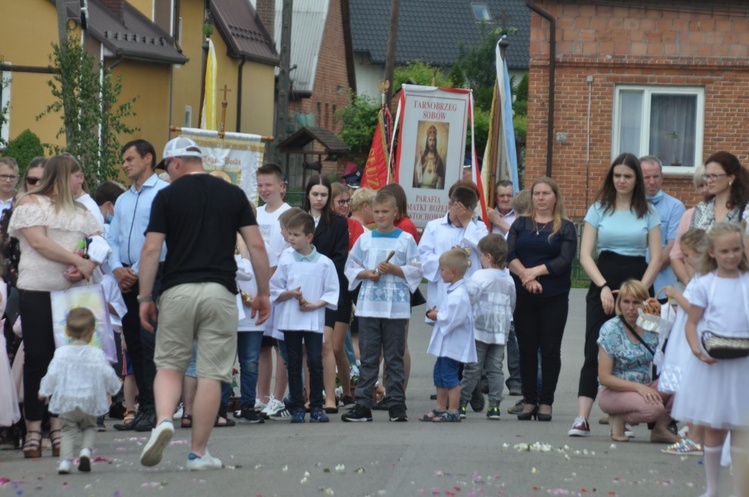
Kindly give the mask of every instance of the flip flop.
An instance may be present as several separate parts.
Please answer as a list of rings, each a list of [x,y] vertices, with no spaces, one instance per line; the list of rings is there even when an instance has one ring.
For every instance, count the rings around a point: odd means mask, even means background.
[[[216,420],[214,424],[214,427],[218,428],[227,427],[232,427],[236,425],[235,421],[225,417],[221,417],[220,415],[216,417]],[[223,419],[225,422],[223,423],[219,422]]]

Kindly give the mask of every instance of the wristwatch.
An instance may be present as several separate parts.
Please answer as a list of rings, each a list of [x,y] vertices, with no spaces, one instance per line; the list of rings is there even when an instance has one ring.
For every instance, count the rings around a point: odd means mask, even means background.
[[[136,297],[137,302],[140,303],[149,302],[153,302],[153,297],[149,295],[150,296],[140,296],[140,295]]]

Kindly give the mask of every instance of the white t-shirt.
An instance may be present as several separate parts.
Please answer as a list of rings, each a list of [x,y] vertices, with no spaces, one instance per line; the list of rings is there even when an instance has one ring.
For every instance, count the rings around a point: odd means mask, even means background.
[[[94,216],[99,223],[103,230],[104,218],[100,211],[99,207],[93,199],[89,194],[84,194],[75,200],[80,203],[86,207]]]
[[[288,246],[282,236],[280,224],[278,220],[282,213],[291,208],[290,204],[284,203],[273,212],[266,212],[267,204],[258,208],[256,218],[268,255],[270,267],[276,267],[282,251]]]

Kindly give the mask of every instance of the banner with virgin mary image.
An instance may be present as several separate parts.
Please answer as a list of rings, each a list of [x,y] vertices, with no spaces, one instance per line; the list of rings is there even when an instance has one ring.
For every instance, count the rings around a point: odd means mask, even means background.
[[[422,227],[430,220],[443,216],[447,213],[449,187],[461,179],[466,148],[466,131],[469,123],[470,95],[469,90],[410,85],[403,85],[398,110],[400,116],[397,154],[393,180],[404,188],[408,199],[408,214],[417,226]]]

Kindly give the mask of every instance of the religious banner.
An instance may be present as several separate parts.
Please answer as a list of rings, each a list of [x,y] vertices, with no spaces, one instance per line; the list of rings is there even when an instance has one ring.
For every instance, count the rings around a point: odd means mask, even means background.
[[[263,161],[265,146],[260,135],[241,133],[226,132],[223,138],[219,138],[219,133],[215,131],[190,128],[181,128],[181,134],[194,140],[202,148],[204,168],[211,174],[221,178],[243,189],[252,203],[257,205],[258,195],[256,172]]]
[[[405,190],[408,200],[408,214],[417,226],[422,227],[429,221],[445,215],[448,209],[448,193],[450,186],[461,179],[466,147],[466,131],[469,123],[471,103],[470,90],[454,89],[409,85],[403,85],[396,120],[400,128],[396,161],[393,181],[399,183]]]

